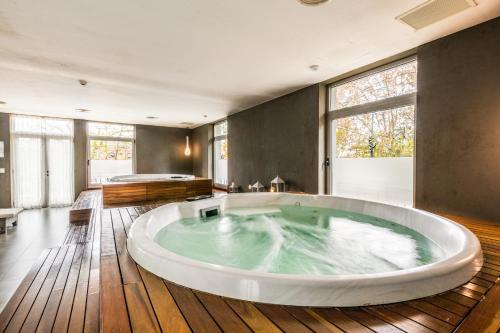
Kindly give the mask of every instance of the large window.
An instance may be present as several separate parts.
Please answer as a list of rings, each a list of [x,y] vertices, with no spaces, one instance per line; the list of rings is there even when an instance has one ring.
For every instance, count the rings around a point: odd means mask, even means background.
[[[89,185],[96,185],[101,183],[114,176],[132,174],[134,173],[134,151],[135,127],[132,125],[126,125],[118,124],[89,122],[88,125],[88,153],[89,151],[88,163]]]
[[[349,197],[407,206],[413,206],[413,176],[415,99],[417,86],[417,63],[415,59],[406,59],[402,61],[335,84],[330,87],[329,93],[330,107],[329,118],[331,122],[331,191],[333,195]]]
[[[214,170],[214,181],[215,185],[221,187],[225,187],[228,185],[228,181],[227,166],[228,156],[227,121],[223,121],[214,125],[214,164],[213,162]]]
[[[19,115],[11,115],[10,120],[11,126],[13,190],[13,204],[16,207],[31,208],[68,206],[74,201],[74,167],[73,120]]]

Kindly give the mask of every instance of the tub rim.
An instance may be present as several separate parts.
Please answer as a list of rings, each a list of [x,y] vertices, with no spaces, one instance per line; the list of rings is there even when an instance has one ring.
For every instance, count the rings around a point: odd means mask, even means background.
[[[158,256],[162,259],[171,260],[183,265],[219,273],[226,273],[238,278],[253,279],[284,282],[285,281],[303,284],[328,284],[335,283],[335,285],[344,286],[352,285],[354,280],[357,285],[384,285],[396,282],[410,282],[438,276],[442,276],[465,268],[474,263],[477,272],[482,264],[482,250],[478,239],[472,232],[463,226],[444,217],[425,211],[414,208],[409,208],[348,198],[325,195],[317,195],[282,193],[241,193],[228,195],[230,197],[256,195],[281,195],[298,197],[305,196],[313,198],[320,198],[350,200],[372,204],[382,207],[394,207],[407,210],[427,217],[453,227],[463,235],[463,247],[458,252],[439,261],[433,263],[406,269],[387,272],[363,274],[325,275],[290,274],[262,272],[209,263],[197,260],[177,254],[161,246],[154,241],[154,234],[151,238],[150,229],[150,224],[155,223],[154,214],[161,208],[188,205],[193,203],[171,203],[152,210],[137,218],[130,229],[127,244],[131,256],[140,264],[136,257],[140,253],[144,255]],[[227,196],[223,196],[219,198],[207,199],[211,202],[220,201]],[[163,227],[177,220],[173,220],[163,225]]]

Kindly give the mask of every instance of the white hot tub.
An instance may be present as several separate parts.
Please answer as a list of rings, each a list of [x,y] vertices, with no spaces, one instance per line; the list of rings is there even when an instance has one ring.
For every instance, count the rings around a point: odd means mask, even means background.
[[[109,180],[111,182],[140,182],[157,181],[180,180],[191,180],[195,179],[195,175],[175,174],[135,174],[131,175],[123,175],[111,177]]]
[[[420,210],[330,196],[265,193],[231,195],[189,203],[173,203],[153,210],[139,217],[132,226],[127,243],[129,253],[137,263],[158,276],[187,287],[231,298],[267,303],[303,306],[356,306],[397,302],[424,297],[446,291],[467,282],[482,266],[482,253],[478,238],[464,227],[444,218]],[[219,206],[222,215],[200,220],[200,210]]]

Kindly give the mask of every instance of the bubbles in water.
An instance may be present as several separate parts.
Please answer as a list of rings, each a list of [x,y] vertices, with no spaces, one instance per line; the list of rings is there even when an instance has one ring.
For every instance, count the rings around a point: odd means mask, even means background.
[[[236,209],[227,211],[221,216],[205,221],[198,219],[184,219],[168,225],[156,235],[155,241],[165,248],[180,255],[205,262],[245,269],[275,273],[321,275],[334,275],[374,273],[406,269],[430,263],[439,260],[443,255],[442,250],[430,240],[413,230],[398,224],[366,215],[330,209],[294,205],[289,206]]]

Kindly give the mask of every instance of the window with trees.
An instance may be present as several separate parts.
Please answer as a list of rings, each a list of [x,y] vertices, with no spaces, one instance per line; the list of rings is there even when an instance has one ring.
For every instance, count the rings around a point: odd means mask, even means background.
[[[97,185],[102,183],[113,176],[132,174],[134,173],[134,151],[135,127],[132,125],[127,125],[108,123],[88,122],[88,143],[89,149],[88,166],[88,176],[89,185]]]
[[[216,186],[223,187],[225,188],[228,184],[227,161],[228,163],[228,141],[227,136],[228,130],[227,121],[222,121],[214,125],[214,161],[213,165],[214,171],[214,182]]]
[[[335,195],[344,196],[408,206],[413,205],[413,174],[415,102],[417,87],[417,62],[415,58],[409,58],[334,84],[329,89],[330,110],[328,114],[331,121],[331,192]]]

